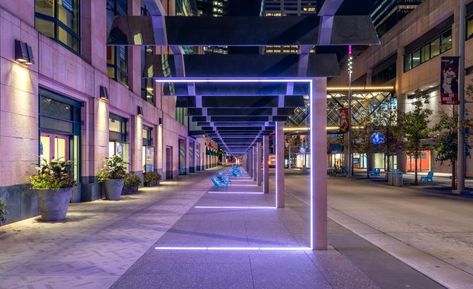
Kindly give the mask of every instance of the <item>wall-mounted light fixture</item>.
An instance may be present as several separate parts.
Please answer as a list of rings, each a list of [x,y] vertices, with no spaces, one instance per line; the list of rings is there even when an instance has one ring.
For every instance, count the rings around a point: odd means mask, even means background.
[[[137,106],[137,115],[142,116],[143,116],[143,108],[141,106]]]
[[[160,116],[158,124],[161,125],[162,125],[163,121],[163,120]]]
[[[107,101],[109,100],[109,96],[107,87],[103,86],[100,86],[100,99]]]
[[[34,63],[34,59],[32,50],[31,46],[24,42],[17,39],[15,39],[15,60],[20,63],[28,65],[30,65]]]

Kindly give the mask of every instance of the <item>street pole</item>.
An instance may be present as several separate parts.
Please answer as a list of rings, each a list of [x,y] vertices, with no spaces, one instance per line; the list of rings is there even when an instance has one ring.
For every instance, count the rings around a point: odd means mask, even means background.
[[[347,177],[351,177],[353,174],[353,164],[352,141],[352,75],[353,69],[352,64],[353,66],[352,46],[350,44],[348,49],[349,49],[348,53],[349,57],[348,66],[348,82],[349,86],[348,95],[348,131],[347,135],[348,139],[348,161],[347,159],[348,172]]]
[[[465,161],[464,130],[463,124],[465,115],[465,37],[466,33],[465,12],[465,0],[459,0],[459,33],[458,37],[459,53],[460,58],[459,61],[459,98],[458,121],[458,141],[457,154],[458,164],[457,170],[458,178],[458,184],[457,188],[459,193],[464,193],[465,189],[465,175],[466,165]]]

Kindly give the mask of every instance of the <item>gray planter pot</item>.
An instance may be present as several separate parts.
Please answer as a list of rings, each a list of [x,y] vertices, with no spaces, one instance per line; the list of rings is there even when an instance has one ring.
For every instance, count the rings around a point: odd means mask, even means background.
[[[138,186],[134,187],[124,187],[122,191],[122,195],[137,193],[139,188]]]
[[[65,188],[57,190],[36,190],[38,197],[38,204],[40,212],[41,218],[44,221],[59,221],[65,219],[71,198],[72,194],[72,188]]]
[[[105,188],[105,195],[107,200],[120,200],[121,195],[124,184],[124,179],[107,179],[104,184]]]

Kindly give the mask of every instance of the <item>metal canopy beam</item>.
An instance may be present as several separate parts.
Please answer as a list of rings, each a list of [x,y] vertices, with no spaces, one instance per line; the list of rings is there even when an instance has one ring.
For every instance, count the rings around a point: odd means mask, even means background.
[[[302,75],[299,70],[299,56],[295,55],[267,54],[263,55],[255,54],[241,55],[237,54],[219,55],[184,55],[185,69],[185,76],[191,78],[221,78],[250,77],[282,77],[286,78],[291,77],[331,77],[340,75],[339,66],[336,54],[327,53],[307,56],[308,67]],[[173,58],[164,58],[159,55],[147,55],[145,62],[145,70],[148,71],[151,67],[155,73],[155,77],[159,78],[170,77],[177,77],[175,68],[176,64]],[[171,75],[163,75],[163,65],[169,65],[171,68]]]
[[[201,107],[212,108],[262,108],[285,107],[292,108],[301,107],[305,105],[303,96],[281,96],[283,98],[280,104],[279,100],[279,96],[242,96],[236,97],[232,96],[228,97],[224,96],[202,96],[200,106],[199,105],[196,100],[196,96],[178,96],[176,102],[176,107],[203,108]]]
[[[188,83],[173,83],[175,95],[180,96],[189,96],[188,84],[195,84],[195,95],[208,96],[253,96],[257,95],[272,96],[287,95],[287,81],[278,82],[276,83],[235,83],[231,81],[227,83],[204,83],[192,82],[198,80],[188,80]],[[294,88],[291,95],[308,95],[310,91],[310,87],[305,83],[294,83]],[[166,79],[160,79],[165,85],[166,88],[170,85],[165,83]]]
[[[167,39],[156,39],[153,23],[157,22],[153,18],[159,16],[121,16],[115,17],[108,39],[108,45],[159,45],[182,46],[206,46],[211,45],[222,46],[256,46],[279,45],[347,45],[351,44],[366,45],[375,45],[380,43],[370,18],[368,15],[354,16],[334,16],[332,37],[328,43],[320,43],[319,38],[319,27],[322,20],[319,16],[310,15],[310,16],[263,17],[253,16],[229,17],[204,17],[164,16],[164,23]],[[158,23],[162,26],[161,19]]]

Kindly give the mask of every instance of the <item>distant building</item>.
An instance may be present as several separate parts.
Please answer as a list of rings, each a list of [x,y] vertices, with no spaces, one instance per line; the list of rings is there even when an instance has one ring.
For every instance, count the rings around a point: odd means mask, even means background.
[[[420,4],[424,1],[422,0],[376,0],[374,3],[373,8],[371,13],[371,17],[374,25],[379,35],[382,36],[395,25],[405,16],[413,10]]]
[[[199,15],[206,16],[221,17],[226,15],[227,13],[228,4],[228,0],[197,0],[197,8],[199,12]]]
[[[261,16],[298,16],[317,13],[317,0],[262,0],[261,9]],[[264,53],[298,53],[299,48],[297,45],[293,46],[268,46],[264,48]]]
[[[228,0],[196,0],[198,12],[199,16],[204,16],[221,17],[226,15],[228,11]],[[204,46],[203,50],[205,54],[228,54],[228,48],[223,46]]]

